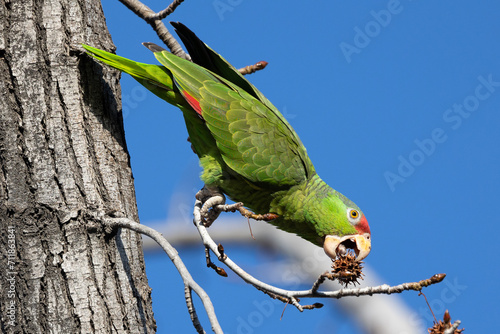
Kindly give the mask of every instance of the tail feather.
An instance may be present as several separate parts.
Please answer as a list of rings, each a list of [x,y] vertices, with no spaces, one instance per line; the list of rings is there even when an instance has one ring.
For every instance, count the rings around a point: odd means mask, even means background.
[[[82,47],[86,50],[88,54],[101,61],[117,69],[130,75],[149,90],[159,97],[171,104],[181,107],[186,106],[185,100],[175,87],[171,72],[163,66],[140,63],[128,59],[87,45],[82,44]]]
[[[213,80],[222,82],[229,86],[233,85],[253,96],[271,109],[276,109],[241,73],[228,62],[199,39],[194,33],[181,23],[171,22],[187,49],[194,63],[192,63],[173,55],[161,47],[153,43],[143,43],[148,49],[152,51],[157,59],[163,66],[139,63],[93,47],[82,45],[91,56],[131,76],[153,93],[173,105],[183,108],[193,109],[200,115],[199,108],[194,101],[200,101],[199,89],[205,80]]]

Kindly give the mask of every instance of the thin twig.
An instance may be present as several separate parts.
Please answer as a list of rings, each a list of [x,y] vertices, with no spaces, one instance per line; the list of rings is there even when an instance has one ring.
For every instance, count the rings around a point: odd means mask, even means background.
[[[449,328],[444,331],[444,334],[452,334],[457,330],[461,323],[461,321],[460,320],[457,320],[453,323],[452,327]]]
[[[210,250],[206,247],[205,249],[205,253],[207,266],[215,270],[217,274],[218,274],[221,276],[226,277],[228,276],[224,269],[217,266],[211,261],[210,254]]]
[[[421,295],[423,296],[428,307],[434,319],[434,322],[438,322],[434,313],[431,306],[430,305],[425,294],[421,291],[419,292],[419,296]]]
[[[170,50],[173,54],[185,59],[191,60],[191,58],[182,48],[178,42],[170,33],[162,21],[166,17],[174,12],[176,9],[184,0],[175,0],[166,8],[159,12],[155,12],[138,0],[118,0],[121,2],[128,8],[152,27],[159,37]],[[265,68],[269,64],[265,61],[260,61],[252,65],[246,66],[238,70],[241,74],[246,75],[254,73]]]
[[[246,75],[254,73],[257,71],[262,70],[268,65],[268,62],[264,61],[260,61],[253,65],[249,65],[239,69],[238,70],[242,75]]]
[[[180,45],[174,37],[170,33],[166,27],[161,20],[157,19],[151,19],[152,16],[156,15],[156,13],[148,7],[138,0],[118,0],[121,2],[128,8],[138,16],[150,24],[159,37],[171,51],[174,54],[180,57],[185,59],[190,60],[190,56],[185,53]],[[172,7],[172,11],[182,2],[181,0],[178,4]],[[165,11],[170,7],[169,5]]]
[[[303,312],[303,308],[302,305],[300,305],[298,300],[295,297],[291,296],[290,299],[290,303],[296,307],[300,312]]]
[[[311,309],[322,308],[324,305],[321,303],[313,303],[315,304],[308,305],[304,305],[302,306],[304,310],[307,309]]]
[[[146,20],[149,24],[150,21],[158,20],[162,20],[163,19],[175,11],[175,9],[185,0],[174,0],[168,7],[161,11],[153,14],[150,14],[147,18],[146,16]]]
[[[139,224],[127,218],[104,218],[100,220],[109,227],[120,227],[129,229],[148,236],[157,242],[167,254],[177,269],[183,280],[186,289],[193,290],[200,298],[203,304],[210,322],[215,333],[223,333],[219,323],[212,303],[208,295],[194,280],[179,256],[175,248],[165,239],[161,233],[147,226]],[[186,299],[186,302],[195,327],[198,330],[199,321],[191,301]],[[188,296],[191,296],[190,291]]]
[[[331,280],[332,280],[337,276],[339,276],[339,274],[334,274],[328,271],[324,272],[326,273],[321,274],[318,278],[314,283],[311,289],[312,293],[316,293],[320,286],[327,278]]]
[[[305,308],[297,302],[297,298],[308,298],[312,297],[319,298],[340,298],[350,296],[358,296],[380,294],[385,294],[400,293],[407,290],[413,290],[418,291],[427,286],[441,282],[445,276],[444,274],[437,274],[428,279],[422,280],[418,282],[405,283],[395,286],[390,286],[386,284],[373,287],[342,289],[335,291],[317,291],[321,283],[319,278],[312,288],[308,290],[294,291],[282,289],[263,282],[250,275],[231,260],[226,251],[225,258],[221,258],[217,245],[210,236],[206,228],[202,222],[200,211],[203,204],[200,200],[196,200],[194,210],[194,223],[197,228],[203,242],[224,264],[246,282],[274,298],[290,303],[295,306],[301,311]]]

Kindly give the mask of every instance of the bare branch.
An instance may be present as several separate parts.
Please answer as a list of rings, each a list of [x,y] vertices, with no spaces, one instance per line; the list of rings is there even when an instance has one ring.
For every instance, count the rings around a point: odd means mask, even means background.
[[[310,290],[295,291],[287,290],[272,286],[257,279],[246,272],[230,259],[226,252],[222,258],[219,249],[220,249],[210,236],[206,228],[202,222],[201,211],[203,204],[200,200],[196,200],[194,211],[194,222],[205,246],[209,248],[218,258],[247,283],[251,284],[256,288],[274,298],[293,305],[302,312],[305,308],[299,304],[299,298],[308,298],[312,297],[319,298],[340,298],[348,296],[358,296],[380,294],[385,294],[400,293],[407,290],[413,290],[418,291],[427,286],[441,282],[444,278],[446,274],[437,274],[428,279],[410,283],[404,283],[396,286],[382,285],[373,287],[342,289],[335,291],[317,291],[320,285],[329,275],[322,274],[314,284]],[[308,305],[307,309],[313,308]]]
[[[185,59],[190,60],[190,56],[185,53],[180,45],[174,37],[170,33],[166,27],[160,19],[153,19],[157,14],[148,7],[141,2],[137,0],[118,0],[121,2],[138,16],[150,24],[159,37],[171,51],[174,54],[180,57]],[[168,7],[163,11],[159,13],[165,12],[163,18],[170,14],[182,1],[177,0]],[[170,7],[170,12],[167,11]]]
[[[190,56],[186,53],[184,51],[178,42],[170,33],[161,20],[174,12],[175,10],[184,0],[174,0],[168,7],[161,11],[156,13],[147,6],[138,0],[118,0],[121,2],[134,13],[148,23],[152,27],[159,37],[171,51],[174,54],[184,59],[191,60]],[[265,68],[269,64],[265,61],[260,61],[255,64],[243,67],[238,70],[241,74],[245,75],[254,73]]]
[[[251,222],[256,241],[249,237],[246,219],[242,219],[239,214],[221,214],[214,226],[209,228],[208,231],[217,244],[222,243],[229,256],[234,260],[235,255],[227,243],[236,244],[252,249],[263,247],[271,252],[277,252],[288,259],[278,264],[274,262],[259,262],[262,267],[257,278],[273,285],[278,286],[292,276],[296,278],[293,282],[305,284],[305,288],[309,288],[322,272],[328,269],[333,262],[323,253],[322,249],[294,235],[279,230],[270,224]],[[364,298],[316,299],[312,298],[301,300],[304,310],[308,310],[308,304],[333,304],[345,310],[364,331],[382,334],[391,332],[396,333],[402,332],[415,334],[423,332],[419,322],[409,322],[405,320],[414,315],[414,311],[409,309],[401,299],[405,293],[392,295],[388,298]],[[198,233],[191,228],[195,226],[186,225],[186,213],[181,217],[174,217],[156,222],[152,221],[147,225],[156,229],[168,237],[169,242],[174,246],[190,247],[202,251],[203,247]],[[363,282],[364,286],[374,286],[383,284],[368,262],[362,271],[365,275]],[[142,242],[146,250],[160,249],[154,240],[145,237]],[[321,286],[321,290],[338,290],[339,286],[330,281],[325,281]],[[223,263],[217,262],[215,255],[211,254],[213,262],[226,270],[229,276],[233,275],[233,280],[238,278]],[[183,200],[176,196],[175,201],[188,201],[192,198],[192,194],[184,194]],[[435,290],[439,292],[442,287],[437,286],[424,292],[434,294]],[[284,307],[287,302],[286,298],[279,296],[282,300]],[[216,311],[219,318],[221,310],[216,306]],[[264,300],[268,296],[260,295],[259,299]],[[212,274],[211,269],[207,269],[207,274]],[[288,273],[286,277],[279,273]],[[254,289],[250,285],[246,289]],[[219,278],[223,284],[224,278]]]
[[[167,254],[177,269],[183,280],[186,294],[186,301],[193,324],[199,333],[204,333],[195,311],[191,296],[191,289],[200,297],[206,311],[213,330],[216,333],[223,333],[215,313],[213,305],[208,295],[194,280],[182,261],[174,247],[165,239],[161,233],[147,226],[139,224],[127,218],[104,218],[100,220],[107,226],[127,228],[137,232],[148,236],[157,242]]]
[[[156,20],[161,20],[163,19],[175,11],[175,9],[185,0],[174,0],[168,7],[161,11],[157,13],[155,13],[146,17],[146,21],[148,22]]]

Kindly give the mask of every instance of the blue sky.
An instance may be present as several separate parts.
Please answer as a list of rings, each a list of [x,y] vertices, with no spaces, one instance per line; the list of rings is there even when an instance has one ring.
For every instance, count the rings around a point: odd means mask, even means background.
[[[299,134],[320,176],[359,205],[367,216],[372,232],[372,252],[365,261],[388,284],[419,280],[441,272],[447,273],[447,283],[424,290],[439,318],[446,307],[470,334],[490,330],[489,320],[499,316],[498,261],[495,256],[498,246],[495,229],[500,224],[494,208],[498,206],[500,183],[500,23],[498,16],[500,4],[494,1],[371,1],[353,2],[319,1],[313,7],[297,1],[282,2],[237,0],[185,1],[169,19],[182,22],[238,68],[265,59],[270,66],[249,78],[282,112]],[[151,225],[176,219],[189,226],[189,212],[195,190],[201,187],[197,160],[186,141],[187,135],[180,112],[146,91],[128,76],[122,75],[123,109],[127,143],[130,153],[141,223]],[[203,248],[178,248],[194,277],[211,294],[223,328],[229,333],[244,332],[237,319],[245,319],[255,309],[254,300],[264,300],[261,294],[234,278],[227,280],[218,277],[204,266]],[[184,303],[181,281],[167,257],[155,252],[146,254],[148,278],[153,289],[153,302],[159,333],[193,331]],[[106,0],[103,4],[108,26],[120,55],[142,62],[156,63],[155,57],[139,43],[146,41],[159,42],[153,30],[117,1]],[[358,333],[357,327],[334,306],[301,314],[290,307],[280,322],[282,306],[278,305],[252,332],[265,333],[281,330],[322,332],[326,328],[335,333]],[[250,267],[265,261],[281,261],[279,254],[267,256],[265,249],[234,245],[233,253]],[[414,292],[406,292],[401,297],[417,314],[426,320],[425,301]],[[222,287],[238,298],[228,300],[216,294]],[[162,2],[149,7],[159,11],[166,4]],[[197,313],[204,313],[199,303]]]

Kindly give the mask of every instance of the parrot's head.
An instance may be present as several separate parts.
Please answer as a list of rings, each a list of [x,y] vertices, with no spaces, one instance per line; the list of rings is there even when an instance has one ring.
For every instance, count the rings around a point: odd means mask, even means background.
[[[335,192],[327,201],[330,208],[329,213],[329,224],[323,225],[323,247],[326,254],[334,261],[338,255],[344,255],[347,251],[347,249],[351,249],[355,252],[357,261],[360,261],[367,257],[371,249],[371,234],[369,225],[365,216],[361,210],[351,201],[340,193]]]

